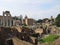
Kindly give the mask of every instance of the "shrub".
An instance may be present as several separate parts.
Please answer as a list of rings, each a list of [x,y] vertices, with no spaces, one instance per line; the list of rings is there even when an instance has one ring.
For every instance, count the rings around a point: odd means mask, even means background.
[[[51,43],[59,37],[58,35],[51,35],[47,36],[47,37],[40,40],[38,40],[42,43],[48,42],[50,44]]]

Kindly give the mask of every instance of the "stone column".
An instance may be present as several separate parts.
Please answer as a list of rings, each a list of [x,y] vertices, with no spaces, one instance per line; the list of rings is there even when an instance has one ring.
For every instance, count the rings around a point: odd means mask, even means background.
[[[0,27],[1,25],[1,18],[0,20]]]
[[[3,20],[3,28],[5,25],[5,20]]]
[[[2,20],[3,28],[5,26],[4,19],[5,21],[4,16],[4,11],[3,14],[3,22]]]
[[[7,25],[6,25],[8,28],[8,20],[6,21]]]
[[[16,20],[13,20],[13,26],[16,26],[16,22],[15,24]]]
[[[2,21],[4,27],[4,16],[3,18],[3,23]]]
[[[12,24],[11,25],[12,21],[10,19],[10,28]]]
[[[1,26],[4,26],[2,25],[3,21],[1,18],[1,20]]]
[[[14,19],[13,21],[13,27],[14,25]]]
[[[13,25],[13,19],[12,21],[12,27]]]
[[[2,19],[1,21],[1,27],[2,25]]]

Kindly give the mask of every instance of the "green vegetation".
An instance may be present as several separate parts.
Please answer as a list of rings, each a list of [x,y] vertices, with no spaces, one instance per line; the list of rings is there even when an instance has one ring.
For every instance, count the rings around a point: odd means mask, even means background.
[[[38,41],[41,43],[49,42],[48,43],[50,44],[60,36],[57,35],[51,35],[47,36],[47,37],[40,40]]]
[[[42,23],[43,20],[41,19],[39,19],[35,22],[40,23]]]
[[[37,37],[39,36],[39,33],[37,33],[30,36]]]
[[[23,26],[28,26],[25,24],[23,24]]]
[[[12,18],[16,20],[21,20],[21,19],[15,16],[15,17]]]
[[[60,15],[59,13],[55,20],[55,22],[56,26],[60,27]]]

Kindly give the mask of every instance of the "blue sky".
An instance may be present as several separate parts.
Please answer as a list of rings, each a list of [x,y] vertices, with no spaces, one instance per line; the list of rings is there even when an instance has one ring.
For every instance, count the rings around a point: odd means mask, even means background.
[[[2,12],[6,10],[10,11],[12,16],[20,16],[21,13],[23,16],[23,18],[26,14],[29,18],[39,19],[46,18],[50,18],[50,16],[56,17],[60,12],[60,0],[0,0],[0,15],[2,15]]]

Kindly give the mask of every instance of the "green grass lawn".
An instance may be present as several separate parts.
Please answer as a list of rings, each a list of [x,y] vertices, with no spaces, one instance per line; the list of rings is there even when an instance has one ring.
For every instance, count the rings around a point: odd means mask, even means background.
[[[51,35],[47,36],[47,37],[40,40],[38,41],[41,43],[43,43],[48,42],[49,44],[56,40],[59,36],[55,35]]]

